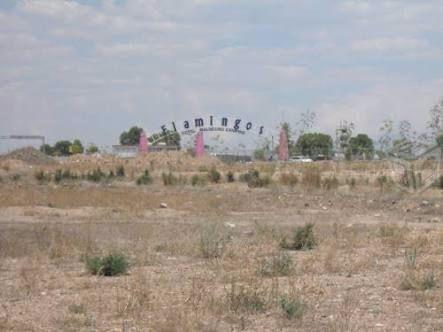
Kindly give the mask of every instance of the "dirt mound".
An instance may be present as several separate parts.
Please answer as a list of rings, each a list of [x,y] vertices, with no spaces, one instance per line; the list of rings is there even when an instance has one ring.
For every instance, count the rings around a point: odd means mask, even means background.
[[[30,165],[50,165],[58,163],[51,157],[46,155],[40,151],[32,147],[27,147],[15,150],[7,154],[0,156],[0,161],[13,160],[18,160]]]
[[[195,158],[185,151],[170,151],[168,152],[156,152],[140,155],[134,158],[124,159],[116,156],[104,154],[92,155],[93,156],[81,155],[71,156],[61,163],[66,167],[76,171],[85,171],[99,167],[103,170],[110,170],[120,165],[124,165],[127,171],[139,172],[145,169],[156,170],[187,171],[195,171],[202,168],[209,168],[213,166],[221,166],[222,162],[216,158],[211,156],[207,156],[200,158]]]

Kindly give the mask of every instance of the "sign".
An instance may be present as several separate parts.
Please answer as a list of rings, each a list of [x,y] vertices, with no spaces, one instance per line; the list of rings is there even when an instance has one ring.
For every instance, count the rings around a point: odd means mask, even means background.
[[[199,131],[218,132],[226,132],[245,135],[244,134],[251,132],[254,132],[261,136],[264,132],[264,126],[257,125],[250,121],[246,121],[240,118],[223,117],[219,118],[212,116],[205,117],[198,117],[193,119],[180,122],[172,122],[169,126],[165,125],[161,126],[162,132],[167,132],[168,130],[178,132],[182,135],[193,135]]]

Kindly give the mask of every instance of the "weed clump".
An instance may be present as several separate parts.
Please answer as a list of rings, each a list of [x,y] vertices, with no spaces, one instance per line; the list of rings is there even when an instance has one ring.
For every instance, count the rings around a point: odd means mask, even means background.
[[[280,182],[284,185],[288,186],[293,187],[297,184],[299,180],[297,175],[293,173],[282,173],[280,177]]]
[[[86,178],[88,181],[95,182],[99,182],[104,178],[106,177],[106,174],[99,168],[96,169],[91,172],[88,172]]]
[[[403,277],[400,283],[400,290],[425,290],[432,289],[437,287],[437,280],[435,274],[431,272],[421,275],[415,271],[407,271]]]
[[[291,250],[309,250],[313,249],[316,245],[316,241],[313,230],[315,224],[309,223],[304,226],[299,227],[295,228],[293,232],[292,239],[287,239],[287,237],[283,237],[280,243],[280,247],[284,249]]]
[[[148,185],[152,183],[153,181],[152,176],[151,178],[150,174],[148,170],[145,170],[143,174],[141,176],[137,178],[136,183],[138,185]]]
[[[129,263],[127,259],[124,255],[120,254],[111,254],[104,257],[98,257],[86,258],[86,267],[89,272],[94,275],[109,276],[114,276],[124,274],[126,273],[129,267]]]
[[[305,305],[303,302],[296,298],[285,295],[281,297],[279,301],[280,307],[280,308],[287,319],[291,320],[295,319],[299,319],[303,316],[305,309]]]
[[[192,186],[203,186],[207,184],[207,178],[203,176],[197,174],[192,176],[191,181]]]
[[[263,259],[258,270],[258,274],[265,277],[273,277],[288,276],[292,271],[293,260],[287,253],[281,252],[270,257]]]
[[[125,175],[125,170],[123,165],[121,165],[116,168],[116,172],[115,173],[117,177],[124,177]]]
[[[184,185],[187,183],[187,179],[184,177],[180,175],[181,176],[175,176],[172,172],[166,173],[163,172],[162,175],[162,179],[163,183],[165,186]]]
[[[239,313],[243,312],[250,313],[258,313],[266,311],[266,302],[265,295],[260,289],[251,287],[239,286],[233,281],[231,284],[231,289],[227,297],[227,302],[229,310],[235,313]]]
[[[259,171],[254,169],[255,170],[251,170],[246,173],[242,174],[240,177],[240,181],[245,182],[246,182],[249,188],[259,188],[268,186],[272,180],[268,177],[261,177]]]
[[[321,173],[319,169],[314,167],[311,167],[304,169],[302,173],[302,181],[301,181],[304,186],[314,188],[320,188],[321,186]]]
[[[235,182],[235,177],[233,172],[231,171],[229,171],[226,175],[226,179],[228,183],[231,183]]]
[[[208,173],[208,179],[213,183],[219,183],[221,179],[221,175],[219,171],[214,167],[213,168],[212,167]]]
[[[203,226],[200,232],[199,249],[202,257],[207,258],[220,258],[223,254],[227,244],[230,240],[231,237],[228,231],[224,226],[219,224],[211,223]]]
[[[46,173],[42,170],[38,170],[40,171],[36,171],[34,174],[35,179],[41,184],[46,182],[50,182],[51,179],[51,175],[48,173]]]
[[[322,187],[326,190],[330,190],[337,189],[339,186],[339,182],[335,175],[334,176],[323,179],[322,183]]]

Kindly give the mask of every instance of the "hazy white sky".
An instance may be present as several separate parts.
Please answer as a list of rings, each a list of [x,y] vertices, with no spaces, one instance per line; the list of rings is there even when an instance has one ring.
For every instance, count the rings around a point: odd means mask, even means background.
[[[309,108],[317,113],[316,129],[332,133],[341,119],[355,121],[357,132],[366,132],[375,137],[381,121],[386,118],[412,120],[419,129],[426,120],[427,110],[443,96],[443,0],[367,0],[187,0],[71,0],[0,0],[0,134],[44,134],[51,141],[80,137],[86,142],[106,144],[116,143],[121,132],[132,125],[142,126],[149,132],[157,131],[163,123],[199,115],[238,115],[274,128],[283,119],[295,124],[300,113]]]

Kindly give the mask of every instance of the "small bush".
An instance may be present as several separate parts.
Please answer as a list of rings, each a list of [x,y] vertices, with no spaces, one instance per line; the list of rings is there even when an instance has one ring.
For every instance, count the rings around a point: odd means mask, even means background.
[[[21,177],[21,175],[19,174],[13,174],[11,177],[11,179],[15,182],[20,181]]]
[[[430,272],[423,275],[419,275],[416,271],[407,271],[403,277],[400,284],[400,290],[425,290],[432,289],[437,287],[437,280],[434,273]]]
[[[203,176],[199,175],[193,175],[191,179],[191,182],[192,186],[203,186],[207,184],[207,178]]]
[[[232,282],[231,287],[230,293],[228,294],[227,299],[229,310],[235,313],[245,312],[250,313],[258,313],[266,311],[266,302],[265,295],[260,289],[251,287],[239,286]]]
[[[231,237],[228,231],[224,226],[219,224],[211,223],[203,226],[200,232],[199,248],[201,253],[202,257],[207,258],[219,258],[223,255],[225,248]]]
[[[297,175],[293,173],[282,173],[280,177],[280,182],[284,185],[288,186],[293,187],[297,184],[299,180]]]
[[[262,260],[259,269],[257,273],[265,277],[271,277],[288,276],[292,270],[292,266],[293,262],[291,257],[287,253],[281,252],[277,254]]]
[[[294,298],[287,296],[283,296],[280,298],[279,305],[280,303],[280,308],[283,312],[286,318],[290,320],[295,319],[300,319],[303,315],[305,310],[305,306],[303,302],[295,298]]]
[[[115,173],[117,177],[124,177],[125,175],[125,170],[123,165],[119,165],[121,166],[118,166]]]
[[[309,223],[304,226],[295,228],[293,232],[292,240],[289,240],[284,236],[280,244],[281,248],[291,250],[309,250],[313,249],[316,245],[316,241],[313,230],[315,224]]]
[[[309,168],[304,169],[302,173],[302,184],[307,187],[318,188],[322,187],[321,186],[321,173],[319,169],[313,167],[309,167]]]
[[[354,189],[356,185],[356,180],[355,178],[351,178],[351,179],[346,178],[346,184],[350,186],[352,190],[353,189]]]
[[[339,183],[338,179],[334,176],[323,179],[322,183],[322,187],[326,190],[331,190],[336,189],[339,187]]]
[[[95,182],[100,182],[104,177],[105,179],[106,175],[104,172],[102,172],[100,168],[98,168],[92,171],[93,172],[88,172],[86,176],[86,178],[88,181]]]
[[[51,179],[51,175],[47,173],[46,173],[42,170],[38,170],[40,171],[36,171],[34,174],[35,179],[40,183],[49,182]]]
[[[233,172],[231,171],[229,171],[226,176],[226,179],[228,183],[231,183],[235,182],[235,177]]]
[[[164,185],[167,186],[180,185],[184,185],[187,183],[187,179],[184,177],[180,175],[181,176],[176,176],[171,172],[167,173],[162,173],[162,180]]]
[[[208,174],[208,179],[209,177],[210,182],[215,183],[219,183],[221,179],[221,175],[219,171],[214,167],[212,168],[211,168]]]
[[[86,258],[86,265],[87,269],[91,274],[96,275],[109,276],[113,276],[120,275],[126,273],[129,266],[128,260],[124,255],[120,254],[113,254],[103,257],[98,257]]]
[[[240,177],[240,181],[245,182],[246,182],[249,188],[259,188],[268,186],[271,182],[271,179],[268,177],[260,177],[260,172],[257,170],[251,170],[246,173],[242,174]]]
[[[54,182],[59,183],[63,180],[63,174],[61,169],[57,169],[55,172],[54,177]]]
[[[137,178],[136,183],[138,185],[147,185],[152,183],[153,181],[152,176],[151,178],[150,174],[148,170],[145,170],[143,174],[139,177]]]
[[[393,182],[392,178],[389,177],[385,175],[380,175],[382,176],[378,176],[376,180],[377,186],[381,189],[379,190],[383,191],[390,188],[394,182]]]

